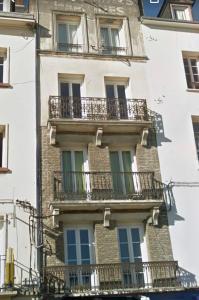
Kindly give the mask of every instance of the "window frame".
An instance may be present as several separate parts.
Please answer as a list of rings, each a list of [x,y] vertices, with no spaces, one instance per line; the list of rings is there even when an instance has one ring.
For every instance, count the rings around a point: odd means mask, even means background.
[[[78,265],[82,265],[78,262],[81,262],[81,257],[80,242],[78,245],[77,241],[80,241],[80,230],[87,230],[88,232],[89,244],[90,260],[90,264],[93,264],[95,261],[95,259],[94,234],[92,226],[87,224],[85,224],[80,225],[69,225],[64,227],[64,260],[66,265],[68,265],[68,260],[67,241],[67,231],[70,230],[74,230],[75,232],[75,236],[79,238],[77,240],[76,238],[77,264]]]
[[[121,223],[123,224],[118,224],[117,229],[117,236],[119,252],[120,256],[120,261],[121,259],[120,247],[119,234],[119,229],[127,229],[127,237],[128,239],[128,235],[131,235],[131,229],[136,228],[138,228],[139,232],[140,240],[141,254],[143,263],[148,261],[148,253],[147,249],[146,238],[144,234],[144,229],[143,224],[133,224]],[[131,257],[133,253],[133,252],[129,251],[130,258],[130,262],[133,262],[134,257]],[[132,247],[132,243],[130,243],[130,248],[129,245],[129,238],[128,241],[128,247],[130,251]],[[131,240],[132,242],[132,239]]]
[[[64,53],[79,53],[88,52],[88,45],[87,26],[86,17],[85,13],[79,13],[73,12],[71,15],[71,12],[67,12],[53,11],[52,17],[53,31],[54,38],[53,39],[53,47],[55,50],[56,51],[60,51]],[[79,34],[80,40],[79,40],[77,45],[80,45],[81,47],[78,52],[78,48],[77,51],[66,51],[58,50],[58,24],[65,24],[78,24],[78,22],[71,20],[70,21],[71,17],[78,18],[79,18],[79,30],[81,31],[81,34]],[[58,16],[62,16],[66,19],[62,21],[58,19],[60,17]]]
[[[119,20],[118,19],[118,17],[110,15],[107,16],[103,15],[96,15],[97,38],[97,47],[100,54],[105,55],[122,55],[120,56],[132,55],[132,48],[130,34],[130,30],[128,18],[120,15]],[[118,51],[122,51],[121,49],[123,48],[124,53],[109,54],[103,53],[103,50],[101,40],[101,28],[118,28],[119,30],[119,36],[120,44],[118,48],[122,48]],[[120,21],[122,23],[120,24],[110,24],[103,21],[104,20],[105,20],[107,19],[113,22],[116,21]]]
[[[10,76],[10,50],[9,48],[1,47],[0,48],[0,57],[3,58],[3,80],[4,81],[0,82],[0,87],[9,87],[10,85],[9,86]]]
[[[183,55],[183,61],[184,71],[187,87],[188,89],[199,90],[199,60],[199,56],[185,55]],[[197,70],[198,74],[194,74],[193,71],[192,67],[191,62],[192,59],[196,60],[197,64]],[[186,59],[187,60],[189,73],[187,73],[186,72],[184,60]],[[187,76],[186,75],[188,74],[190,76],[191,80],[192,81],[190,83],[191,87],[188,86],[189,82],[188,84]],[[198,81],[195,81],[194,76],[195,75],[197,75],[198,77]]]
[[[172,18],[179,21],[191,21],[193,20],[192,15],[191,9],[189,5],[172,4],[170,4],[171,10]],[[185,18],[186,19],[180,19],[176,17],[176,12],[177,10],[182,11],[184,12]]]

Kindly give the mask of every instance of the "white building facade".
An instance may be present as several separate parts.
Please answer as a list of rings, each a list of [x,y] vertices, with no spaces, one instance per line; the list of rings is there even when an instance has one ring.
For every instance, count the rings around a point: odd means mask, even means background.
[[[1,261],[0,282],[0,288],[4,287],[5,281],[4,267],[5,265],[5,256],[9,248],[12,249],[17,266],[15,266],[15,280],[21,280],[20,269],[28,276],[29,268],[36,269],[36,233],[35,220],[33,216],[36,208],[36,98],[35,75],[35,52],[36,46],[35,31],[34,27],[35,23],[33,16],[29,14],[23,6],[21,1],[6,1],[0,1],[0,257]],[[26,209],[24,206],[24,201],[26,204]]]
[[[198,136],[199,106],[199,76],[199,24],[193,21],[191,11],[193,2],[187,1],[182,2],[178,1],[166,1],[160,13],[160,18],[154,18],[146,17],[142,19],[142,26],[145,43],[146,52],[149,59],[147,66],[148,85],[150,93],[149,102],[149,106],[155,119],[156,132],[161,173],[163,182],[167,183],[171,188],[172,192],[168,201],[168,209],[169,225],[174,259],[178,259],[180,265],[184,270],[184,275],[187,279],[187,285],[198,282],[199,278],[199,261],[198,257],[199,249],[199,229],[198,214],[199,206],[198,197],[199,193]]]

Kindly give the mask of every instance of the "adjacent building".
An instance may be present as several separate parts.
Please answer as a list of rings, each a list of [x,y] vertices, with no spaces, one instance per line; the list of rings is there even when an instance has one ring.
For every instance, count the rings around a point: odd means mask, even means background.
[[[150,108],[153,112],[156,125],[156,133],[162,180],[171,187],[171,196],[168,203],[169,210],[168,215],[171,240],[174,258],[178,260],[180,265],[183,269],[184,277],[188,279],[187,285],[194,283],[198,285],[199,275],[199,262],[198,258],[199,246],[197,238],[199,231],[197,212],[199,208],[198,204],[199,184],[198,161],[199,146],[198,141],[199,125],[198,121],[199,111],[198,101],[199,83],[199,24],[193,20],[192,13],[192,9],[193,1],[179,1],[166,1],[161,10],[158,18],[146,17],[142,18],[142,26],[147,56],[149,60],[147,64],[147,76],[149,85],[150,95],[148,101]]]
[[[16,285],[23,282],[25,278],[29,278],[31,270],[35,270],[37,266],[35,245],[37,241],[36,230],[36,221],[33,216],[36,205],[36,91],[35,68],[36,64],[35,51],[35,21],[33,16],[27,12],[27,8],[23,5],[22,1],[6,1],[0,1],[0,298],[2,297],[7,287],[12,286],[14,280]],[[9,271],[9,264],[15,263],[15,274]],[[7,267],[5,268],[6,260],[7,256]]]

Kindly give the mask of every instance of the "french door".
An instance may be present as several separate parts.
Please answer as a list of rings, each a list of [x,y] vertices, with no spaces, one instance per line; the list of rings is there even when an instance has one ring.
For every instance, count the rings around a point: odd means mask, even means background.
[[[75,118],[81,118],[82,116],[81,94],[81,87],[80,83],[64,82],[60,82],[60,87],[61,103],[62,117]]]
[[[86,177],[85,171],[87,167],[87,164],[84,151],[63,151],[62,153],[62,157],[63,179],[63,188],[65,193],[71,196],[81,196],[85,197],[86,195],[88,181]]]
[[[120,227],[122,228],[118,228],[118,234],[120,253],[121,262],[124,263],[122,268],[123,282],[124,286],[129,287],[140,287],[144,286],[144,275],[143,271],[142,264],[137,264],[136,266],[136,263],[141,263],[142,261],[141,244],[141,240],[140,229],[137,227]]]
[[[111,173],[112,171],[112,181],[114,194],[120,197],[123,196],[128,196],[132,195],[135,191],[134,179],[133,175],[132,166],[132,156],[131,151],[110,151]]]
[[[92,238],[91,231],[86,228],[72,228],[70,229],[65,229],[65,260],[66,264],[73,267],[69,268],[65,275],[66,281],[71,288],[77,286],[81,285],[85,287],[86,286],[90,287],[92,282],[92,275],[90,269],[85,266],[90,265],[93,261],[92,256],[93,258],[92,249]],[[81,268],[75,267],[77,265],[81,265]]]
[[[107,105],[107,109],[108,117],[111,119],[128,119],[127,102],[125,90],[125,85],[110,84],[106,84],[106,89]]]
[[[100,30],[101,39],[102,51],[103,54],[109,54],[116,55],[117,53],[117,48],[120,47],[119,30],[119,28],[105,27],[101,27]]]

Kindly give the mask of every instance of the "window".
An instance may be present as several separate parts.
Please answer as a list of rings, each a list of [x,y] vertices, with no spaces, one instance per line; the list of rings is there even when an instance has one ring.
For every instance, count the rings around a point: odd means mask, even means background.
[[[4,57],[1,57],[0,55],[0,83],[3,83],[3,78],[4,64]]]
[[[126,95],[126,91],[125,93],[126,86],[121,84],[112,84],[107,82],[105,86],[106,88],[107,106],[107,110],[108,116],[112,119],[128,119],[127,104]]]
[[[3,0],[0,0],[0,11],[3,11]]]
[[[81,100],[81,86],[79,82],[77,80],[76,82],[67,80],[65,81],[61,81],[60,84],[61,105],[62,109],[61,115],[65,118],[80,118],[82,117]]]
[[[72,228],[70,229],[65,229],[65,256],[66,264],[68,265],[83,265],[87,265],[92,263],[92,246],[91,248],[92,242],[91,233],[89,229],[85,228],[74,229]],[[65,274],[70,287],[72,287],[78,285],[90,285],[91,283],[91,274],[89,274],[89,269],[85,268],[85,272],[83,267],[83,266],[82,267],[80,272],[74,270],[70,271],[69,270],[69,274]]]
[[[69,195],[77,197],[81,197],[85,198],[87,195],[86,191],[87,189],[87,179],[85,171],[88,170],[86,156],[85,152],[81,150],[74,150],[70,151],[63,151],[62,154],[62,160],[64,187],[64,191],[69,197]]]
[[[110,158],[112,177],[113,186],[114,194],[118,197],[123,197],[125,194],[127,198],[134,194],[137,188],[135,180],[135,177],[133,176],[134,160],[133,156],[131,151],[124,151],[120,150],[122,151],[110,151]]]
[[[199,161],[199,123],[193,122],[193,127],[195,140],[197,155]]]
[[[118,233],[119,245],[121,262],[123,263],[142,262],[141,243],[140,232],[139,228],[135,227],[132,228],[128,227],[123,227],[118,229]],[[138,268],[131,268],[131,266],[127,264],[126,264],[123,271],[123,280],[125,285],[130,286],[133,284],[140,285],[138,286],[143,286],[144,284],[144,276],[143,271],[141,266]]]
[[[199,59],[195,57],[184,57],[183,59],[185,72],[187,84],[188,88],[193,89],[199,89]]]
[[[124,27],[124,23],[123,20],[102,18],[99,20],[100,36],[100,46],[101,52],[102,54],[115,55],[125,55],[127,51],[125,39]]]
[[[8,69],[9,53],[7,50],[7,48],[0,47],[0,84],[4,84],[9,82],[8,73],[9,75]]]
[[[57,50],[59,51],[74,52],[82,52],[83,48],[83,37],[81,21],[81,17],[79,16],[72,16],[58,15],[57,18]]]
[[[191,10],[190,6],[176,5],[171,5],[172,17],[177,20],[186,21],[190,21],[192,20],[191,11]]]

